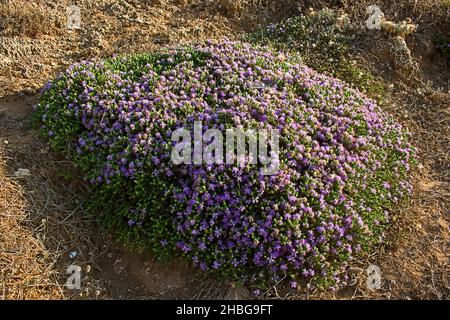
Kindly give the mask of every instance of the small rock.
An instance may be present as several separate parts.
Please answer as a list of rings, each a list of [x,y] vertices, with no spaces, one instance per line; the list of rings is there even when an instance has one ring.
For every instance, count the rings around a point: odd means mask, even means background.
[[[22,178],[28,176],[30,176],[30,172],[29,169],[27,169],[19,168],[14,174],[16,178]]]

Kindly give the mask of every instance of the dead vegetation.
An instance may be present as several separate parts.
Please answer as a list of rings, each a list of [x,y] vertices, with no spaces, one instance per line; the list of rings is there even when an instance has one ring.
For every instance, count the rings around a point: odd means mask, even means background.
[[[44,35],[53,35],[60,34],[63,30],[63,20],[61,16],[46,6],[40,1],[14,0],[2,0],[0,3],[0,35],[9,37],[22,36],[32,38],[38,38]]]
[[[35,233],[27,225],[27,204],[23,195],[24,189],[14,181],[6,171],[4,160],[0,163],[0,300],[13,299],[60,299],[63,295],[61,288],[58,283],[54,265],[57,258],[54,253],[46,249],[45,245],[37,238]],[[2,149],[1,156],[3,160],[5,155]],[[2,147],[4,146],[7,140],[3,140]]]
[[[398,299],[448,299],[450,295],[449,273],[450,157],[450,98],[447,89],[450,74],[445,60],[437,54],[432,41],[433,34],[448,29],[450,3],[446,0],[357,1],[262,1],[154,0],[76,1],[82,7],[82,30],[65,31],[65,11],[68,1],[0,1],[0,176],[0,299],[72,298],[223,298],[230,296],[246,297],[246,293],[231,284],[221,285],[183,267],[167,267],[145,255],[133,253],[120,247],[110,245],[109,239],[103,240],[91,218],[84,215],[82,195],[87,189],[66,160],[54,155],[31,127],[29,121],[32,105],[38,97],[37,90],[58,71],[77,60],[94,56],[107,56],[115,53],[145,51],[179,43],[223,36],[236,38],[244,32],[311,7],[329,6],[342,9],[354,21],[364,22],[367,18],[367,5],[377,4],[381,7],[386,18],[396,24],[410,17],[417,30],[403,37],[411,61],[418,64],[413,84],[398,76],[389,50],[393,35],[383,31],[367,32],[355,49],[355,58],[364,62],[369,70],[383,80],[389,90],[384,106],[413,132],[413,139],[419,150],[419,168],[415,178],[416,191],[408,207],[399,214],[394,224],[389,241],[370,257],[355,262],[350,271],[351,282],[337,293],[300,291],[294,294],[273,289],[267,293],[267,297],[347,299],[385,298]],[[83,268],[83,291],[69,291],[62,288],[66,278],[65,270],[72,262]],[[366,268],[371,263],[382,268],[382,290],[371,291],[366,288]],[[13,175],[19,168],[30,169],[30,175],[17,180]],[[76,257],[68,257],[75,251]]]

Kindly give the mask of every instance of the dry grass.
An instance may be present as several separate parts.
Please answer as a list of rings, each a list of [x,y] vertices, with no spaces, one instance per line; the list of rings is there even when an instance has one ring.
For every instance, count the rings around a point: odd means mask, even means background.
[[[43,35],[53,35],[60,34],[63,26],[63,20],[52,10],[41,3],[41,1],[15,0],[0,0],[0,35],[9,37],[16,36],[24,36],[32,38],[38,38]]]
[[[74,170],[68,162],[51,153],[45,142],[38,138],[38,133],[31,128],[29,118],[32,104],[36,102],[36,97],[11,96],[0,100],[0,185],[0,298],[9,299],[60,299],[69,297],[77,292],[68,292],[63,286],[67,278],[66,269],[71,263],[84,267],[97,257],[98,251],[93,242],[99,242],[96,233],[92,231],[92,224],[82,212],[82,196],[86,191],[83,183],[76,179],[67,180],[66,177],[75,175]],[[20,168],[29,169],[30,175],[18,179],[13,174]],[[78,252],[75,259],[69,259],[69,252]]]
[[[83,198],[87,191],[83,182],[75,178],[78,174],[68,161],[51,153],[45,141],[39,139],[39,134],[31,127],[29,119],[31,107],[36,101],[36,96],[13,95],[0,100],[0,157],[1,161],[0,172],[0,191],[7,201],[1,203],[0,211],[0,248],[3,246],[13,253],[14,260],[9,255],[5,261],[0,251],[0,275],[6,275],[0,281],[0,291],[8,292],[4,299],[65,299],[79,296],[79,291],[68,291],[64,286],[67,277],[66,270],[69,265],[76,265],[83,268],[83,288],[96,289],[97,284],[95,279],[90,279],[86,271],[87,265],[94,266],[97,258],[105,250],[100,244],[98,230],[93,229],[93,224],[82,210]],[[29,169],[30,175],[17,179],[14,174],[18,168]],[[16,220],[1,220],[3,214]],[[70,252],[76,252],[76,258],[70,258]],[[51,287],[53,291],[46,293],[45,289]]]
[[[247,29],[254,29],[261,23],[266,23],[280,20],[280,19],[288,17],[298,13],[299,1],[293,0],[280,0],[276,1],[266,0],[220,0],[216,1],[212,1],[212,6],[221,12],[231,17],[238,17],[246,25]]]
[[[367,8],[371,5],[378,5],[385,15],[395,20],[403,20],[407,18],[412,18],[417,23],[423,23],[428,27],[445,24],[448,17],[448,11],[450,7],[450,1],[446,0],[399,0],[395,1],[389,0],[343,0],[339,1],[329,0],[318,0],[316,1],[299,1],[299,5],[302,10],[306,10],[310,6],[314,8],[333,7],[341,8],[355,20],[363,22],[368,18]]]
[[[27,220],[27,204],[23,196],[21,188],[15,182],[10,179],[5,171],[3,160],[0,164],[0,300],[13,299],[58,299],[62,297],[62,293],[57,281],[56,273],[53,269],[56,258],[51,252],[46,249],[42,242],[35,237],[35,234],[24,225],[25,220]]]

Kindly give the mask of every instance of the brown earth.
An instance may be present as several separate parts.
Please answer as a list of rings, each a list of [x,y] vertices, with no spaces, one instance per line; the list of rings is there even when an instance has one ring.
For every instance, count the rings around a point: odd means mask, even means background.
[[[47,145],[31,127],[30,118],[32,106],[39,98],[38,90],[59,71],[78,60],[95,56],[108,56],[115,53],[147,51],[180,43],[224,36],[235,39],[244,32],[295,13],[297,1],[287,0],[267,9],[253,1],[160,0],[132,1],[81,0],[74,2],[82,8],[82,29],[78,30],[65,30],[65,8],[73,1],[10,1],[0,0],[0,299],[162,299],[241,298],[249,296],[246,289],[208,278],[178,260],[168,263],[155,260],[147,254],[132,251],[106,237],[83,211],[83,195],[89,192],[89,187],[82,180],[72,178],[78,174],[68,160],[52,153]],[[450,150],[450,89],[448,64],[436,53],[431,41],[432,36],[446,21],[431,1],[415,1],[401,0],[384,12],[393,20],[409,17],[420,24],[418,30],[407,38],[407,44],[419,66],[413,82],[404,82],[387,62],[389,53],[385,49],[392,39],[380,33],[368,35],[367,43],[361,45],[359,58],[364,60],[372,71],[386,82],[390,92],[385,108],[412,131],[415,145],[419,148],[419,166],[415,175],[415,192],[408,206],[399,212],[388,241],[372,255],[353,263],[350,270],[351,280],[348,286],[335,293],[328,292],[286,291],[281,288],[273,288],[267,292],[267,297],[323,299],[448,299],[450,295],[449,273]],[[66,269],[71,264],[82,266],[82,290],[69,290],[63,287],[67,278]],[[371,264],[379,265],[382,272],[382,286],[380,290],[368,291],[366,269]],[[355,7],[342,0],[342,7],[356,19],[365,19],[365,2]],[[19,177],[20,169],[28,169],[30,174]],[[300,1],[302,10],[314,2]],[[334,1],[315,1],[317,7]]]

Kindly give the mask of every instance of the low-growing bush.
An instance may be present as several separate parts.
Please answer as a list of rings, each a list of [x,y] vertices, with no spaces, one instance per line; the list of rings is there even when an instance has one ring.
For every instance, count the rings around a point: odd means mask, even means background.
[[[382,240],[391,218],[391,212],[412,189],[407,178],[413,150],[407,139],[408,134],[371,100],[339,80],[320,74],[300,63],[294,57],[247,44],[222,40],[155,53],[113,57],[105,60],[86,61],[73,65],[46,86],[35,112],[35,119],[55,149],[68,155],[92,183],[90,210],[123,239],[138,245],[152,248],[156,255],[183,254],[202,270],[220,274],[228,279],[263,286],[285,278],[296,288],[298,281],[310,281],[328,287],[339,282],[342,269],[357,255],[368,251]],[[275,129],[279,131],[279,172],[274,175],[261,175],[261,163],[252,164],[176,165],[170,160],[174,144],[170,137],[178,127],[192,128],[194,121],[202,121],[204,130],[211,128]]]
[[[268,43],[275,47],[281,48],[286,50],[291,49],[297,50],[305,60],[305,62],[310,63],[315,65],[318,71],[326,71],[321,69],[332,66],[342,59],[355,35],[356,30],[351,24],[348,16],[331,9],[323,9],[319,11],[311,11],[308,13],[289,18],[281,22],[274,23],[256,32],[252,33],[247,36],[248,40],[259,43]]]
[[[279,50],[294,52],[300,56],[305,64],[316,70],[341,79],[374,97],[378,97],[384,94],[384,85],[368,71],[366,66],[354,60],[353,46],[360,40],[361,30],[360,21],[352,21],[349,16],[340,11],[326,8],[318,11],[311,11],[270,25],[253,33],[244,36],[244,40],[257,44],[263,44]]]

